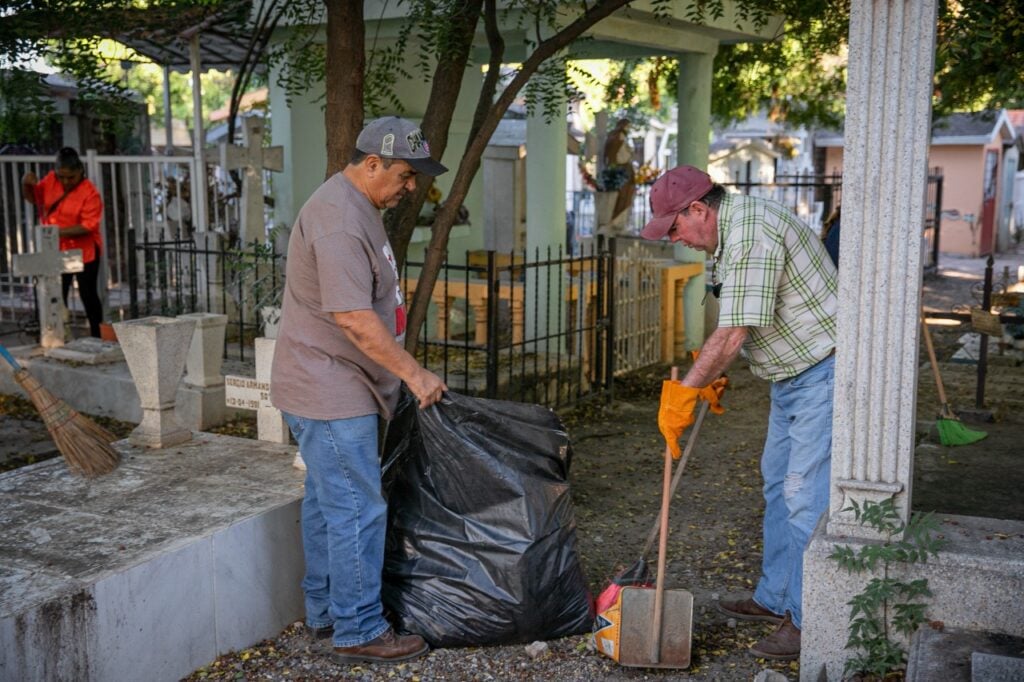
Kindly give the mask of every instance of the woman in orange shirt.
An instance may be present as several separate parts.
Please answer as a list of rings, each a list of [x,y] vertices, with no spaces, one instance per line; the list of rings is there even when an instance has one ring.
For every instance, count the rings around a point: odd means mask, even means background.
[[[22,177],[22,191],[24,199],[36,206],[40,224],[60,226],[60,250],[81,249],[84,266],[83,272],[62,274],[62,291],[65,307],[73,278],[77,279],[79,292],[89,322],[91,336],[99,337],[103,311],[97,288],[101,245],[100,220],[102,212],[102,200],[95,186],[85,176],[85,168],[76,150],[66,146],[56,154],[56,168],[39,181],[31,170]]]

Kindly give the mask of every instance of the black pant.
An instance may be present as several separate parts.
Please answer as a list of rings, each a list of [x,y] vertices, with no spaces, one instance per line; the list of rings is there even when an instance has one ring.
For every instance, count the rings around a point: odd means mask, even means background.
[[[91,336],[100,338],[100,326],[103,316],[102,304],[98,294],[97,286],[100,267],[100,254],[97,248],[96,256],[92,261],[85,263],[83,271],[76,273],[62,273],[62,293],[64,304],[68,306],[68,296],[73,277],[77,279],[79,292],[89,323]]]

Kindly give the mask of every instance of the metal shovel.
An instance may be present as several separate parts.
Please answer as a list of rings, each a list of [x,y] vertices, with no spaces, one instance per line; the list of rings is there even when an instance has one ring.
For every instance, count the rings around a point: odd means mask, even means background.
[[[619,663],[623,666],[657,668],[685,668],[689,666],[691,654],[693,596],[687,589],[664,589],[669,508],[672,486],[672,461],[671,452],[666,446],[664,468],[662,502],[660,519],[658,563],[656,585],[653,590],[648,587],[623,587],[621,595],[621,620],[619,646]],[[687,444],[689,450],[697,435],[694,430]],[[706,414],[707,402],[701,408],[701,418]],[[677,372],[674,367],[672,379],[676,380]],[[680,463],[680,468],[686,464],[684,458]]]

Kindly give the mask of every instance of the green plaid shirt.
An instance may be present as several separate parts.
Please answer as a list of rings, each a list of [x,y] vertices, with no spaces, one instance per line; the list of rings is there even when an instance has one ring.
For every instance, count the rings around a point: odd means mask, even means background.
[[[795,376],[828,356],[835,347],[837,299],[837,271],[818,236],[786,207],[773,201],[736,194],[726,194],[718,210],[718,231],[717,278],[722,284],[718,325],[722,327],[749,327],[749,333],[742,350],[754,374],[769,381],[777,381]]]

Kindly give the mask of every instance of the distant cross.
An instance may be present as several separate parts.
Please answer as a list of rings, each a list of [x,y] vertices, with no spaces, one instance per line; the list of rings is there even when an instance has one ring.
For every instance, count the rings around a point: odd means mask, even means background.
[[[61,274],[81,272],[84,268],[81,249],[73,249],[61,252],[59,248],[59,226],[37,226],[36,253],[14,255],[14,276],[34,276],[40,322],[40,345],[44,348],[54,348],[63,346],[65,342],[65,334],[61,285]]]
[[[265,237],[263,170],[279,172],[283,170],[283,146],[263,147],[264,120],[256,115],[243,118],[243,145],[238,145],[222,142],[219,147],[219,163],[224,170],[241,170],[243,175],[241,223],[239,236],[242,243],[246,244],[255,240],[262,241]]]

